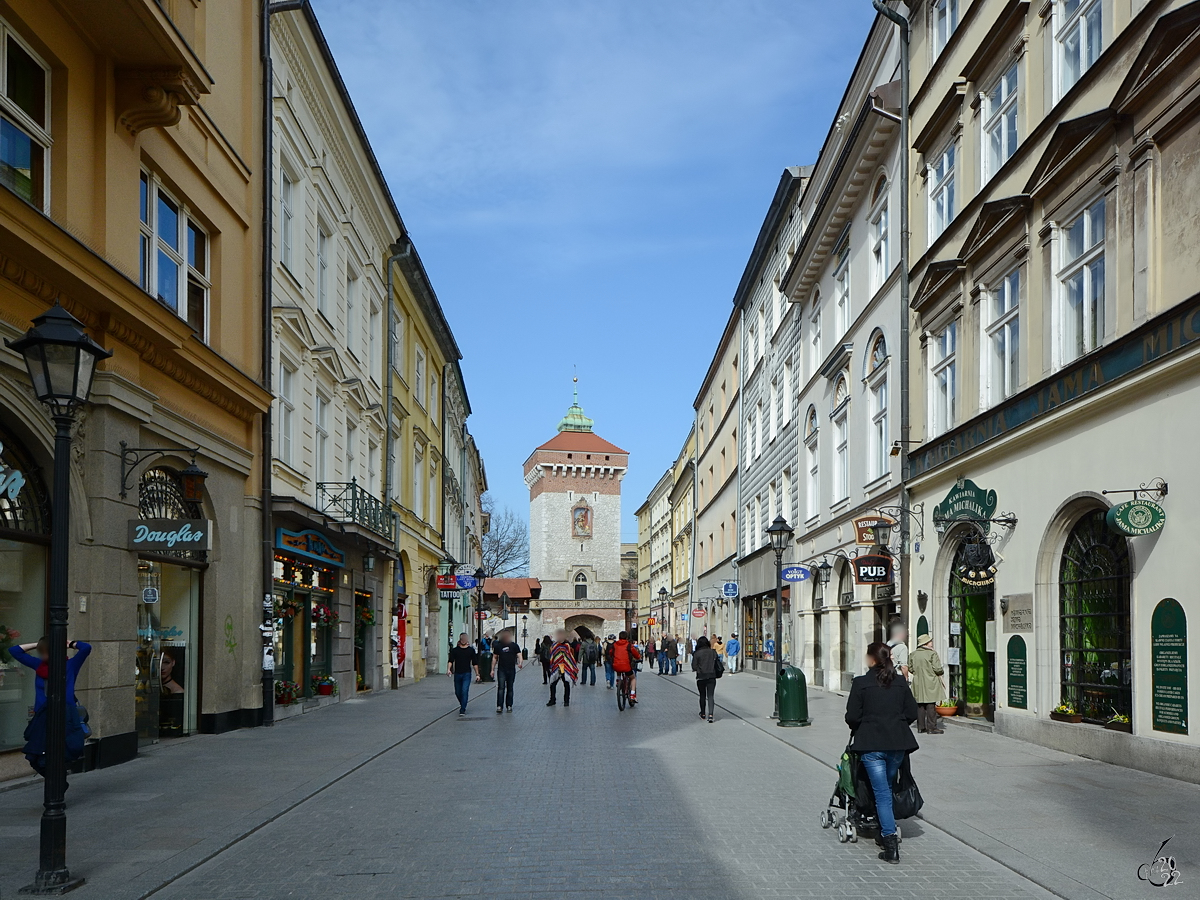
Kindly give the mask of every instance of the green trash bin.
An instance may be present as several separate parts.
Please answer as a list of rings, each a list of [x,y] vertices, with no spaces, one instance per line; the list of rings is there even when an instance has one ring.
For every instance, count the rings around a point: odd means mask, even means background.
[[[777,725],[784,727],[809,726],[811,722],[808,713],[808,704],[806,680],[801,670],[792,666],[784,666],[777,677],[778,720]]]
[[[491,682],[494,680],[492,676],[492,667],[493,655],[490,650],[484,650],[478,654],[478,659],[477,664],[481,682]]]

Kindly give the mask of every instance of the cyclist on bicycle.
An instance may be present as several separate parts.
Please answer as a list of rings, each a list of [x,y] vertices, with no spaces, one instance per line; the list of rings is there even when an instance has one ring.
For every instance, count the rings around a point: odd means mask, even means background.
[[[608,660],[618,677],[629,672],[629,682],[630,686],[629,699],[631,705],[637,702],[636,697],[636,679],[637,665],[641,659],[641,655],[635,644],[628,639],[627,631],[621,631],[616,642],[611,645],[607,651]]]

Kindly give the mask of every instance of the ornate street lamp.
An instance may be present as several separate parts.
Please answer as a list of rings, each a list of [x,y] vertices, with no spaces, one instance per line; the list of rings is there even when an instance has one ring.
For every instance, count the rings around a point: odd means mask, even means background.
[[[48,592],[49,644],[48,676],[46,680],[46,770],[43,813],[41,821],[39,869],[33,883],[22,890],[29,893],[64,893],[82,884],[84,879],[71,878],[66,862],[66,825],[65,802],[66,776],[66,655],[68,612],[67,592],[70,545],[69,467],[71,451],[71,429],[77,409],[88,401],[96,363],[113,355],[90,338],[78,320],[58,304],[33,320],[33,327],[20,339],[5,344],[24,357],[36,397],[48,407],[56,429],[55,440],[51,545]]]
[[[812,568],[814,577],[817,583],[822,585],[826,585],[831,581],[832,566],[827,559],[823,558],[821,562]]]
[[[767,531],[776,561],[775,633],[775,653],[777,689],[776,694],[776,704],[778,713],[778,686],[783,670],[782,631],[782,560],[785,552],[791,545],[795,531],[781,515],[776,517]]]
[[[482,619],[480,615],[482,611],[482,603],[484,583],[486,579],[486,571],[481,567],[477,567],[474,576],[476,584],[477,594],[477,601],[474,613],[477,623],[477,639],[479,648],[482,648]]]

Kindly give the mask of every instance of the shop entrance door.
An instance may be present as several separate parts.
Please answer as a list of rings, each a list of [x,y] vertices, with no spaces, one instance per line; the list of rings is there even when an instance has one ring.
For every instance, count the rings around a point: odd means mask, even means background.
[[[994,607],[994,589],[993,585],[975,586],[966,584],[957,575],[962,550],[960,546],[950,578],[949,605],[950,635],[949,677],[951,698],[963,703],[968,717],[991,718],[993,713],[994,663],[986,645],[987,623]]]
[[[159,739],[161,684],[161,656],[159,603],[138,602],[137,607],[138,617],[135,694],[135,722],[139,746],[156,743]],[[149,566],[141,567],[142,597],[153,598],[157,595],[145,593],[156,588],[147,586]]]

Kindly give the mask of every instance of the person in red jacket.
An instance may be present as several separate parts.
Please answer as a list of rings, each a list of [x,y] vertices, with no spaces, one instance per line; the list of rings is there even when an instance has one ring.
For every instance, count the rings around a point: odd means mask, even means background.
[[[630,703],[636,703],[636,681],[637,665],[641,659],[641,655],[635,643],[629,640],[627,632],[621,631],[618,636],[618,640],[607,649],[607,662],[611,665],[614,672],[619,674],[630,672]]]

